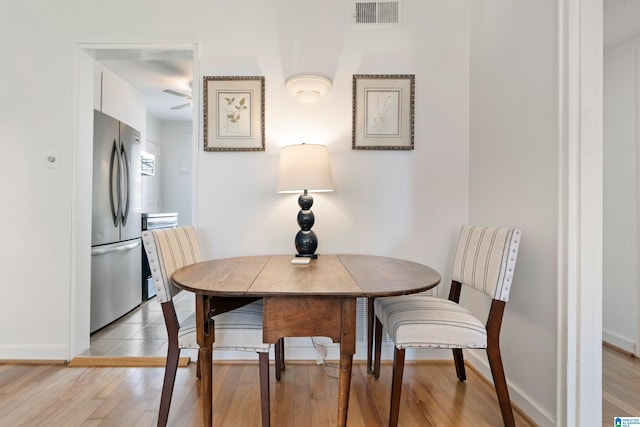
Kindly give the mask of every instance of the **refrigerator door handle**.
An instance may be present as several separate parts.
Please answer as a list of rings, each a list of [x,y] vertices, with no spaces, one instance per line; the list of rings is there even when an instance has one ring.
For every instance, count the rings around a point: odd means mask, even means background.
[[[135,241],[122,245],[117,246],[99,247],[95,247],[91,249],[91,256],[98,255],[102,255],[117,252],[123,252],[131,250],[136,248],[140,246],[140,239],[136,239]]]
[[[122,143],[120,155],[121,153],[122,182],[122,186],[124,189],[121,194],[121,222],[124,227],[127,222],[129,212],[130,204],[130,174],[129,163],[127,155],[123,144]]]
[[[109,194],[111,211],[114,227],[118,226],[120,214],[120,162],[117,147],[117,141],[114,139],[111,153],[109,167]],[[116,184],[116,188],[114,190],[114,180]]]

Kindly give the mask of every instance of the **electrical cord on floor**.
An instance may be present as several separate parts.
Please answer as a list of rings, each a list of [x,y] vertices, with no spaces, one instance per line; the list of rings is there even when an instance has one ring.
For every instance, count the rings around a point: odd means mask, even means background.
[[[318,358],[316,359],[316,363],[323,366],[323,370],[326,376],[333,378],[339,378],[339,365],[326,362],[327,351],[327,347],[323,344],[316,341],[315,337],[311,337],[311,341],[315,349],[318,354]],[[328,372],[327,367],[332,368],[332,370]]]

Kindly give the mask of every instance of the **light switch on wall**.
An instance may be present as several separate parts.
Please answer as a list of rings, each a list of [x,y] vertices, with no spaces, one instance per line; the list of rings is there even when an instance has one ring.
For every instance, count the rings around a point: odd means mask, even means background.
[[[56,152],[52,151],[48,153],[46,157],[47,167],[55,169],[58,168],[58,157]]]

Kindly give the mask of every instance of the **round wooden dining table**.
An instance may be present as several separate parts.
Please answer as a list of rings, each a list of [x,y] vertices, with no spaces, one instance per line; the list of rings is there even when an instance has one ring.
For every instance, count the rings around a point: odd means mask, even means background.
[[[263,298],[263,342],[276,344],[281,337],[327,336],[340,345],[340,358],[337,426],[346,426],[352,366],[356,337],[356,299],[401,295],[421,292],[435,287],[441,280],[439,273],[430,267],[411,261],[387,257],[367,255],[322,255],[306,264],[294,264],[290,255],[247,256],[204,261],[181,268],[172,275],[172,281],[177,287],[196,293],[196,326],[200,360],[211,360],[213,337],[207,327],[213,305],[229,300],[236,304],[243,299],[248,301]],[[202,407],[204,424],[210,427],[212,423],[212,378],[211,363],[201,363]]]

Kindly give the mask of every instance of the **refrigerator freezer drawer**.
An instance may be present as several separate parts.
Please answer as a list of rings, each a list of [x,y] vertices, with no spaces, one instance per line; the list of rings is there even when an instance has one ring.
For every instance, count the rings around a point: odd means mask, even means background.
[[[140,238],[128,241],[107,245],[92,248],[91,265],[91,308],[90,331],[93,332],[107,325],[138,306],[142,299],[142,293],[140,285],[141,269],[141,243]]]

